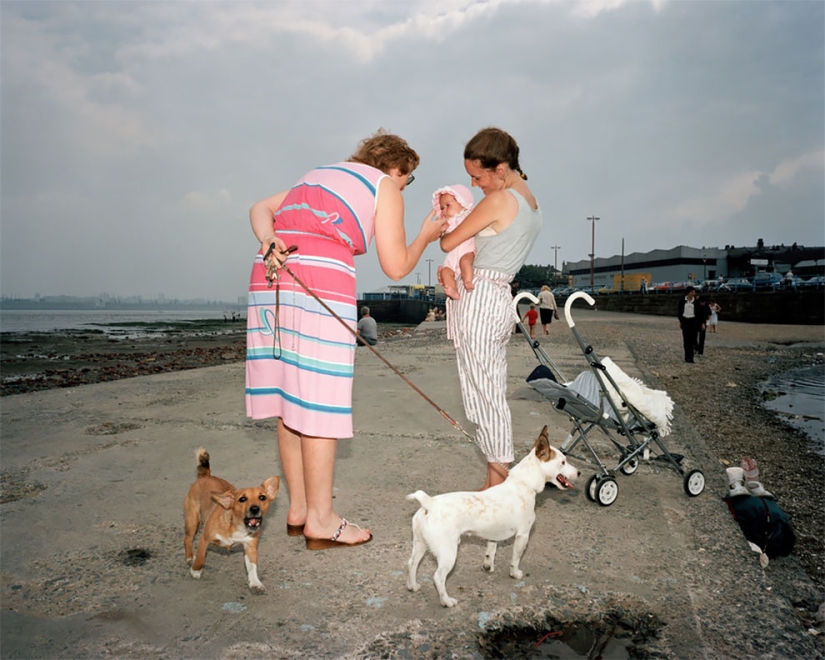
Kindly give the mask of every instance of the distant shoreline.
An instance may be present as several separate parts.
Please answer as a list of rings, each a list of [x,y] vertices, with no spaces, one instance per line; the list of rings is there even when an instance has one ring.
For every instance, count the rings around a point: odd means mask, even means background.
[[[54,301],[44,302],[28,299],[1,299],[0,304],[0,313],[7,311],[111,311],[207,311],[221,310],[234,311],[246,310],[246,304],[239,303],[196,301],[189,302],[176,300],[165,302],[115,302],[69,301],[62,302]]]

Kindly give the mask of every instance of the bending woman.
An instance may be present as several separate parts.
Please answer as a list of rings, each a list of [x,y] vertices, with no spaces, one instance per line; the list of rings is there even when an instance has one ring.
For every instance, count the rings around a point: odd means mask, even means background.
[[[253,266],[249,290],[246,371],[246,404],[248,416],[254,419],[278,417],[277,434],[280,457],[289,493],[288,534],[305,536],[308,549],[320,549],[365,543],[371,539],[370,531],[348,523],[333,511],[332,492],[337,438],[352,438],[352,387],[356,338],[308,292],[313,292],[353,330],[357,324],[354,256],[365,253],[374,235],[378,259],[383,271],[395,281],[412,272],[427,245],[440,237],[445,222],[433,221],[434,211],[427,216],[416,238],[407,246],[402,191],[413,179],[412,173],[419,163],[418,154],[401,138],[381,131],[360,143],[356,152],[346,161],[310,170],[293,188],[257,202],[250,210],[250,222],[261,247]],[[281,267],[285,263],[310,291],[305,290]],[[287,247],[295,245],[298,250],[287,254]]]
[[[457,352],[458,369],[463,401],[468,419],[477,425],[476,439],[487,460],[487,474],[482,490],[496,485],[506,478],[509,464],[514,460],[511,414],[506,398],[507,363],[505,350],[513,329],[512,298],[509,285],[525,261],[542,227],[542,216],[536,199],[526,184],[527,177],[519,166],[519,146],[507,132],[496,128],[485,128],[474,136],[465,146],[464,163],[472,185],[480,188],[485,197],[459,225],[441,239],[441,249],[447,253],[468,238],[475,236],[476,257],[472,291],[466,291],[459,281],[460,300],[446,302],[453,305],[455,321],[451,329]]]

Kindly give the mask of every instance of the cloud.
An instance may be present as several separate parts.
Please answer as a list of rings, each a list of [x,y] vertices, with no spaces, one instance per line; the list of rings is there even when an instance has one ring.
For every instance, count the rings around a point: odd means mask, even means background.
[[[144,87],[126,72],[84,72],[77,62],[86,54],[66,40],[54,35],[34,22],[3,12],[4,111],[24,115],[24,121],[43,121],[51,140],[58,140],[77,152],[89,152],[102,157],[115,157],[156,146],[162,134],[155,130],[138,108],[129,105],[129,100],[141,95]],[[28,103],[18,106],[18,101],[26,98]],[[48,117],[38,117],[38,113],[47,113]]]
[[[559,262],[583,260],[590,251],[590,215],[597,214],[596,255],[638,251],[682,245],[753,244],[757,227],[769,242],[822,241],[825,90],[825,3],[508,0],[440,0],[332,2],[285,0],[277,2],[142,3],[0,2],[0,185],[0,283],[3,293],[96,293],[101,279],[115,293],[235,299],[244,292],[256,245],[247,220],[250,203],[289,187],[309,168],[348,157],[359,140],[381,126],[405,136],[422,157],[415,184],[404,193],[409,238],[427,213],[431,191],[447,183],[468,183],[461,156],[464,144],[481,126],[498,125],[513,133],[521,147],[521,162],[544,212],[546,226],[529,257],[529,263],[551,264],[557,244]],[[359,292],[388,285],[373,248],[357,262]],[[428,265],[444,258],[435,245],[406,281],[427,280]],[[58,280],[31,264],[62,263],[67,245],[72,259]]]
[[[668,218],[678,221],[689,220],[695,226],[701,226],[718,222],[745,209],[754,197],[759,196],[767,185],[776,186],[786,190],[790,189],[801,174],[808,170],[824,171],[825,167],[825,151],[815,151],[781,161],[771,172],[751,170],[732,175],[717,183],[717,188],[708,195],[688,200],[669,210],[666,214]]]

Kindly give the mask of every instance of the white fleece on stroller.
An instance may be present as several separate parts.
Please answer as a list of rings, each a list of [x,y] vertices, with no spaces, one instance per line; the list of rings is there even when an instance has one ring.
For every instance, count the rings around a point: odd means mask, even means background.
[[[648,388],[641,381],[626,374],[609,358],[603,358],[601,362],[628,402],[657,427],[660,437],[670,435],[674,403],[666,391]],[[579,394],[595,406],[599,407],[600,395],[600,386],[598,380],[591,369],[580,374],[566,386]],[[621,397],[608,379],[603,378],[604,385],[611,400],[621,408]],[[605,410],[610,416],[616,418],[608,402],[605,406]],[[622,415],[627,422],[630,415],[629,411]]]

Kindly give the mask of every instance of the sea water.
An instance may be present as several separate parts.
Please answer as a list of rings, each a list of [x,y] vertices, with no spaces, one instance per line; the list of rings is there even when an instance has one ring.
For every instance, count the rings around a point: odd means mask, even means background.
[[[0,312],[0,332],[53,332],[87,330],[96,330],[110,333],[120,324],[187,321],[221,319],[232,320],[234,312],[214,309],[126,310],[17,310]],[[234,311],[235,319],[239,318],[239,313]]]
[[[784,419],[791,425],[804,431],[814,443],[817,453],[825,455],[825,364],[819,364],[772,376],[772,377],[758,385],[763,394],[764,406]]]

